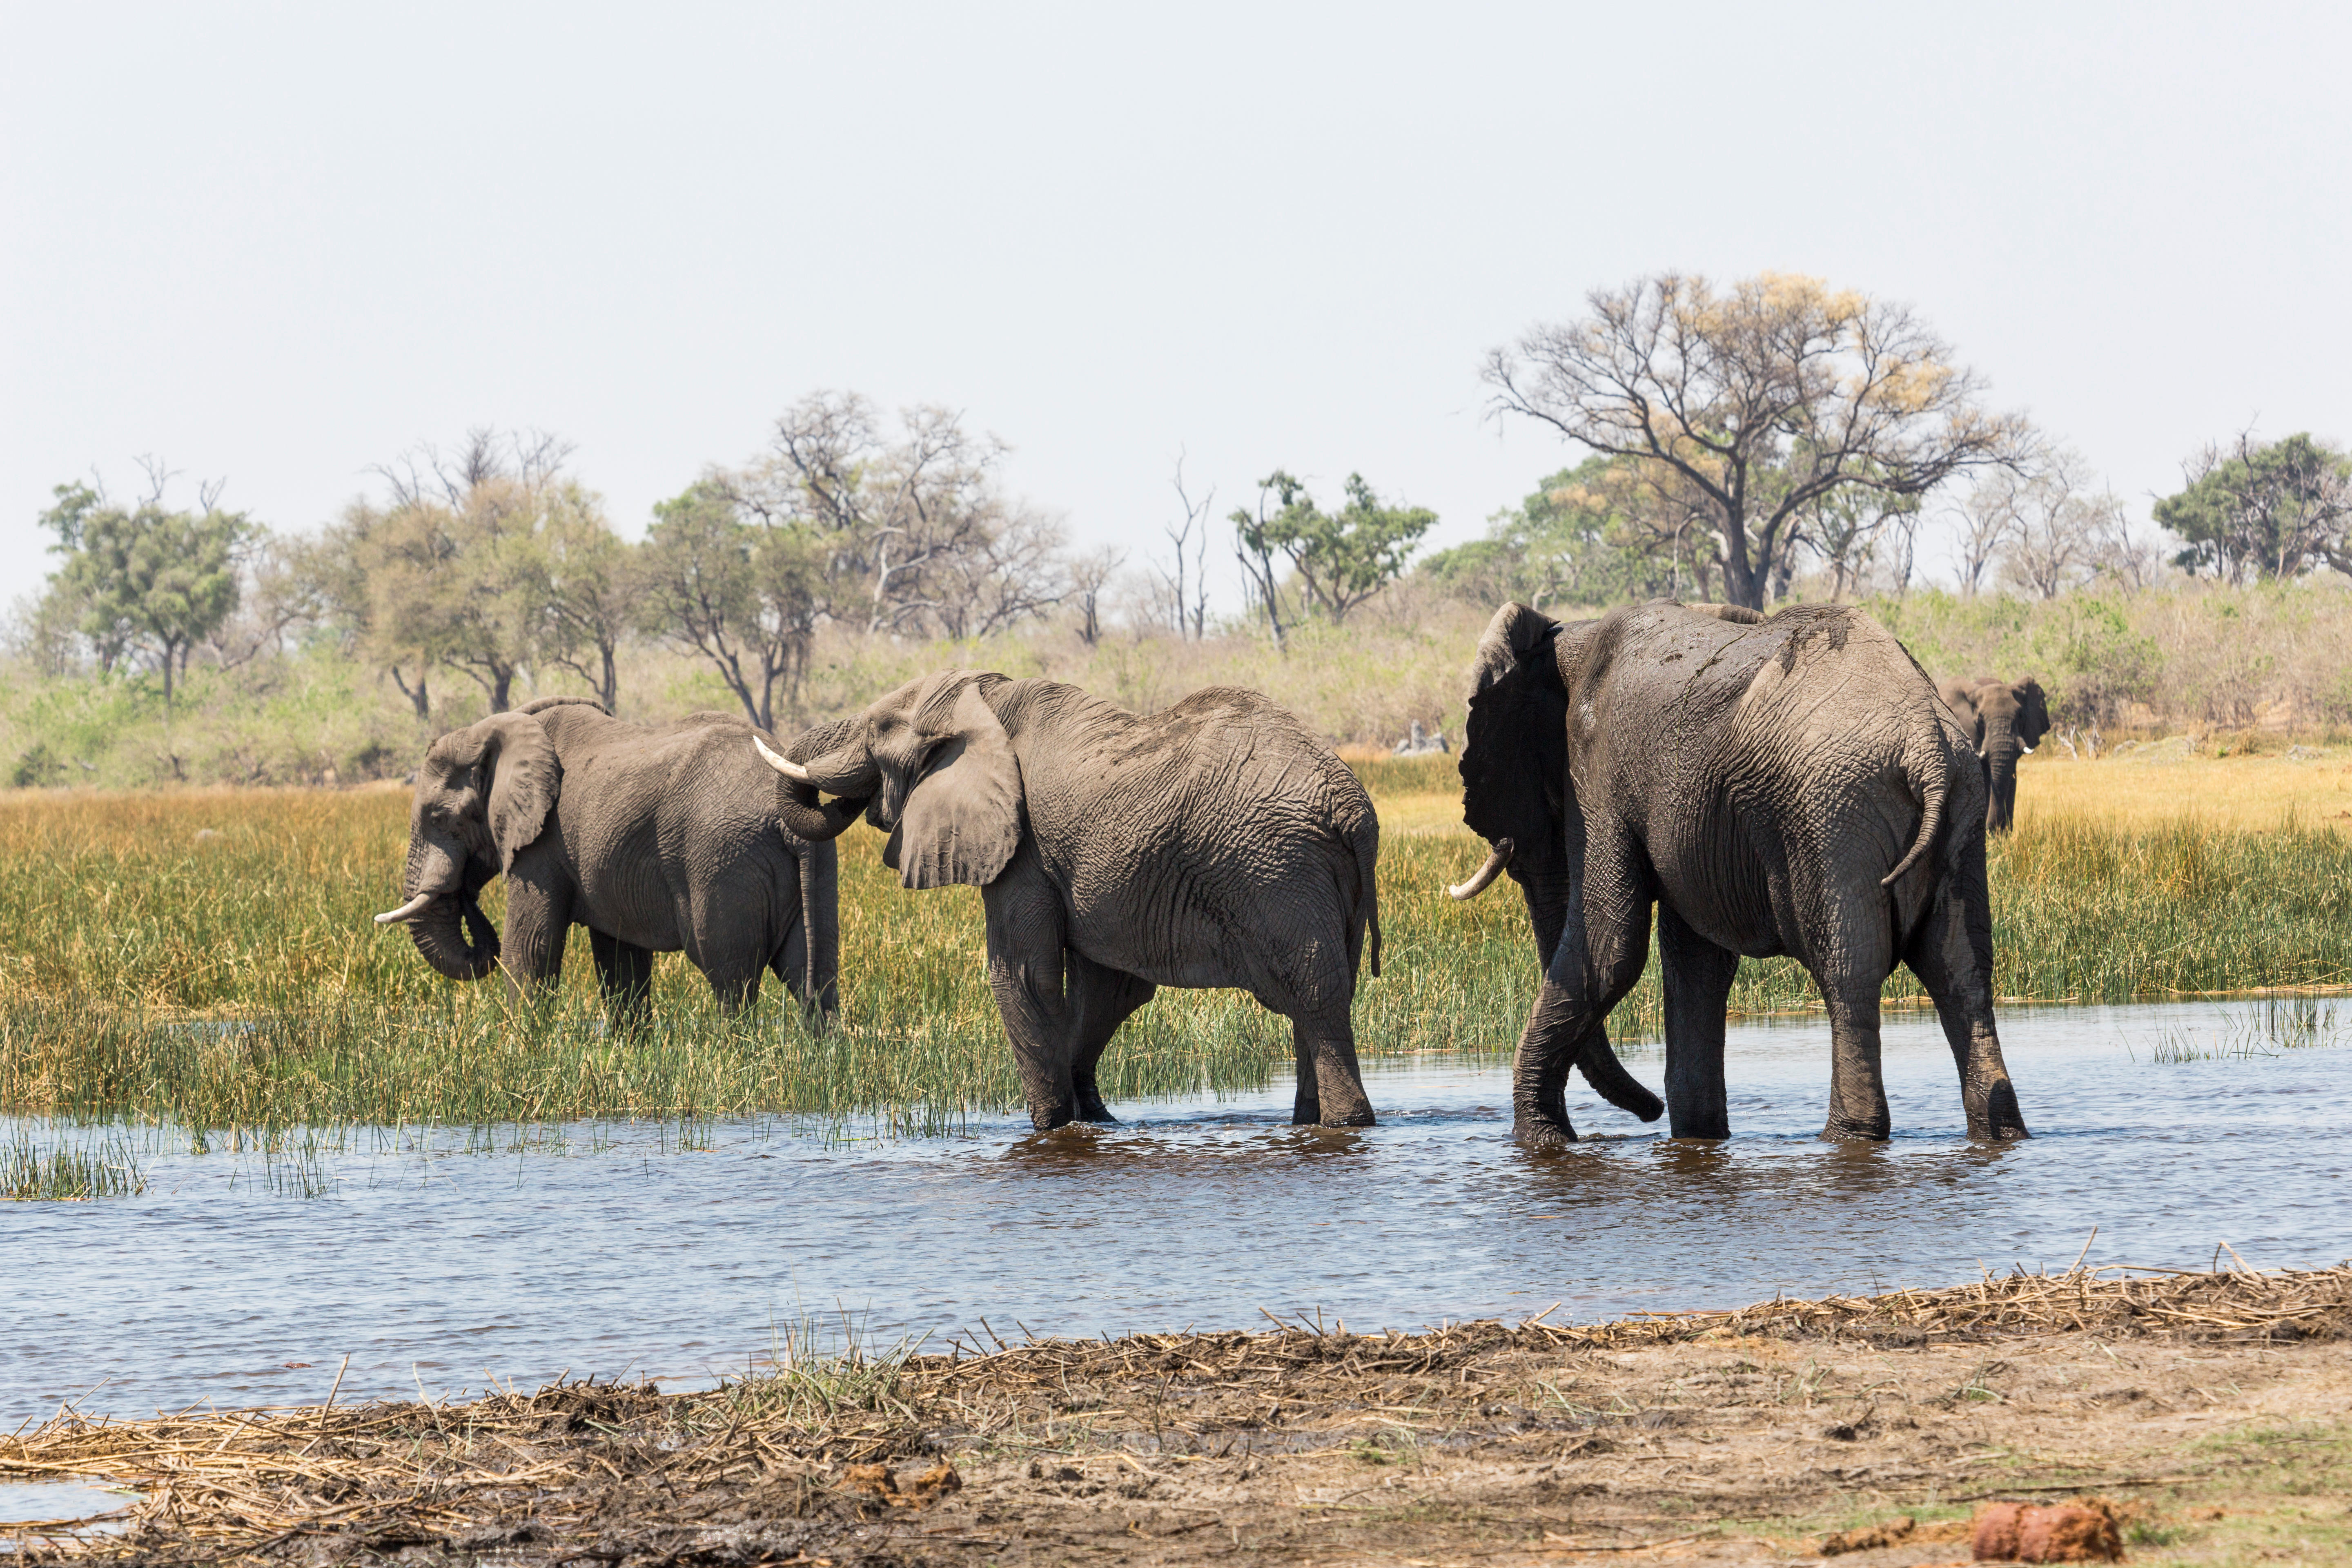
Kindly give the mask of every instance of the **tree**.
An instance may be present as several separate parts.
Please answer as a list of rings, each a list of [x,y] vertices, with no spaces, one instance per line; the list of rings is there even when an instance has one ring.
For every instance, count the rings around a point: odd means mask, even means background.
[[[1166,604],[1180,640],[1204,638],[1207,601],[1205,558],[1215,492],[1213,485],[1198,503],[1191,498],[1182,473],[1183,458],[1180,454],[1172,483],[1184,515],[1181,524],[1162,525],[1172,546],[1172,571],[1154,565],[1155,574],[1168,596]],[[1186,553],[1189,543],[1193,552],[1189,565]]]
[[[2345,538],[2352,521],[2352,460],[2341,448],[2301,432],[2269,446],[2257,445],[2251,430],[2241,433],[2230,446],[2210,445],[2184,465],[2185,489],[2157,502],[2152,512],[2158,524],[2185,542],[2174,563],[2192,574],[2208,569],[2236,585],[2251,579],[2294,577],[2322,563],[2352,572],[2352,546]]]
[[[2121,502],[2109,491],[2094,489],[2090,467],[2077,451],[2064,447],[2042,455],[2018,482],[2006,487],[2011,521],[2000,572],[2004,581],[2038,599],[2051,600],[2095,576],[2112,542],[2124,536]]]
[[[1517,600],[1539,609],[1561,604],[1593,605],[1674,595],[1687,575],[1704,598],[1713,562],[1711,534],[1704,529],[1659,531],[1664,519],[1643,510],[1652,499],[1638,482],[1627,483],[1622,459],[1596,456],[1548,477],[1517,506],[1494,514],[1485,538],[1427,557],[1418,570],[1453,592],[1486,605]]]
[[[1777,580],[1785,582],[1805,512],[1834,489],[1854,486],[1895,496],[1920,496],[1957,472],[2013,460],[2022,443],[2022,421],[1983,412],[1976,375],[1950,363],[1950,349],[1906,309],[1804,278],[1766,273],[1717,294],[1703,277],[1668,272],[1587,296],[1591,314],[1582,321],[1531,328],[1512,350],[1494,350],[1483,369],[1496,411],[1541,420],[1593,452],[1626,458],[1666,509],[1701,519],[1717,538],[1728,600],[1760,610]]]
[[[1299,480],[1280,468],[1261,481],[1257,512],[1238,509],[1231,515],[1242,544],[1258,561],[1262,591],[1271,593],[1271,554],[1278,549],[1287,559],[1310,604],[1336,625],[1401,574],[1411,550],[1437,521],[1435,512],[1424,508],[1383,505],[1360,474],[1351,473],[1345,482],[1346,501],[1337,513],[1323,513]],[[1270,516],[1265,504],[1270,497],[1276,504]]]
[[[1890,526],[1911,523],[1923,504],[1918,494],[1895,493],[1855,483],[1825,491],[1810,503],[1797,534],[1832,571],[1832,603],[1843,603],[1849,590],[1857,586]],[[1896,528],[1907,554],[1903,575],[1907,579],[1910,526]]]
[[[617,651],[637,620],[636,592],[639,584],[633,547],[618,536],[604,515],[601,498],[568,479],[542,491],[532,575],[544,616],[532,639],[539,656],[551,666],[567,669],[592,686],[608,712],[619,711]]]
[[[1101,610],[1103,596],[1125,558],[1125,552],[1104,547],[1073,558],[1068,566],[1069,599],[1078,616],[1077,631],[1082,642],[1090,648],[1098,644],[1102,632]]]
[[[53,488],[57,501],[39,520],[58,537],[55,550],[66,556],[54,589],[79,609],[78,629],[89,638],[105,670],[131,654],[143,655],[161,677],[167,709],[195,647],[225,623],[239,602],[238,551],[257,531],[245,515],[219,510],[217,484],[202,488],[197,510],[170,510],[162,504],[170,474],[151,462],[149,495],[131,510],[110,504],[100,489],[76,482]]]
[[[725,477],[713,474],[656,508],[641,558],[641,625],[708,658],[756,726],[774,728],[777,684],[786,682],[787,708],[795,704],[820,606],[826,553],[824,542],[803,524],[749,521],[739,507],[734,488]]]

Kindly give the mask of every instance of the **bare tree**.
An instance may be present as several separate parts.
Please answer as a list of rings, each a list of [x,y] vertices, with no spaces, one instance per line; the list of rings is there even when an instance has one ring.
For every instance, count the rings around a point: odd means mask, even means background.
[[[2121,531],[2121,504],[2110,491],[2093,489],[2093,476],[2086,461],[2073,448],[2058,448],[2042,454],[2011,492],[2009,545],[2001,564],[2002,580],[2042,600],[2053,599],[2093,576],[2102,541]]]
[[[1962,596],[1973,597],[1979,592],[2000,551],[2015,530],[2024,476],[2014,468],[1992,468],[1979,474],[1960,504],[1950,514],[1958,526],[1956,570]]]
[[[1183,475],[1183,457],[1180,452],[1172,484],[1183,511],[1183,522],[1162,528],[1172,545],[1172,571],[1156,566],[1154,570],[1169,592],[1174,627],[1180,638],[1202,639],[1205,636],[1206,592],[1205,555],[1215,492],[1213,485],[1197,504],[1190,497]],[[1194,552],[1189,569],[1186,555],[1188,542]]]
[[[1513,350],[1494,350],[1484,367],[1496,411],[1539,419],[1588,448],[1639,463],[1659,490],[1705,516],[1719,542],[1727,598],[1759,610],[1794,549],[1803,511],[1830,490],[1856,486],[1898,496],[1921,495],[1958,472],[2012,460],[2022,444],[2022,421],[1980,409],[1974,374],[1950,364],[1950,348],[1906,309],[1805,278],[1765,273],[1717,294],[1703,277],[1668,272],[1587,296],[1591,315],[1573,323],[1530,328]]]
[[[1088,648],[1097,645],[1102,634],[1102,598],[1125,559],[1125,552],[1105,547],[1072,558],[1067,568],[1069,584],[1068,598],[1078,615],[1078,636]]]

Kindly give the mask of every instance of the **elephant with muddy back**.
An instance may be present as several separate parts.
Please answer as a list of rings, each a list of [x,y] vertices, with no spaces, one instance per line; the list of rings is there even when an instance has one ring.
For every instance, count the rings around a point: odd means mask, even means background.
[[[1470,683],[1467,737],[1461,762],[1466,823],[1495,847],[1485,867],[1454,894],[1473,897],[1506,868],[1525,892],[1543,978],[1514,1067],[1515,1131],[1529,1145],[1573,1142],[1564,1090],[1572,1066],[1609,1101],[1649,1120],[1664,1110],[1678,1139],[1729,1135],[1723,1060],[1727,999],[1741,956],[1792,955],[1811,973],[1828,1009],[1833,1066],[1825,1137],[1878,1141],[1891,1131],[1879,1060],[1880,986],[1897,963],[1907,963],[1934,1000],[1958,1070],[1969,1135],[2010,1140],[2026,1131],[2002,1058],[1993,1016],[1982,772],[1927,679],[1893,637],[1852,608],[1796,606],[1767,619],[1750,611],[1657,603],[1566,625],[1517,604],[1497,612],[1480,643]],[[1665,1009],[1665,1105],[1620,1065],[1605,1037],[1605,1018],[1635,983],[1647,958],[1654,904]]]
[[[424,958],[450,979],[478,980],[500,968],[519,996],[559,980],[569,928],[585,926],[608,1014],[617,1027],[642,1024],[648,1012],[653,952],[683,951],[730,1010],[757,1000],[762,971],[773,971],[808,1009],[827,1017],[836,1005],[839,937],[836,846],[790,836],[776,822],[778,783],[751,751],[753,728],[739,716],[705,712],[658,729],[622,722],[586,699],[543,699],[441,736],[417,771],[401,906],[375,920],[405,925]],[[501,873],[509,879],[504,939],[478,908],[481,890]]]
[[[1208,688],[1152,716],[1139,716],[1064,683],[955,669],[909,682],[852,717],[803,734],[783,755],[758,747],[786,784],[782,820],[794,835],[820,842],[844,831],[863,809],[888,837],[882,858],[910,889],[967,883],[982,889],[988,978],[1010,1037],[1034,1128],[1111,1120],[1097,1087],[1097,1064],[1114,1031],[1161,986],[1243,988],[1291,1023],[1298,1073],[1293,1121],[1357,1127],[1375,1121],[1358,1070],[1350,1012],[1360,963],[1378,973],[1377,823],[1370,798],[1349,770],[1292,716],[1255,691]]]
[[[1986,823],[1989,832],[2006,832],[2013,826],[2018,763],[2021,756],[2033,751],[2052,727],[2043,690],[2032,677],[2012,684],[1987,675],[1971,680],[1951,680],[1938,686],[1937,694],[1970,739],[1984,769],[1989,790]]]

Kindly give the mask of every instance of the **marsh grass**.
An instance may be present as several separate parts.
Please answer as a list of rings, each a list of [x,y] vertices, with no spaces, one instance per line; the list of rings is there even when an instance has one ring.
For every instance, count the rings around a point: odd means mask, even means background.
[[[79,1201],[136,1194],[146,1186],[138,1158],[128,1139],[118,1135],[47,1142],[29,1129],[18,1129],[0,1151],[0,1199],[24,1201]]]
[[[317,1158],[271,1154],[269,1139],[293,1128],[509,1127],[599,1120],[666,1120],[689,1140],[712,1119],[767,1115],[883,1134],[946,1132],[1019,1105],[1018,1083],[985,977],[977,890],[904,891],[878,861],[879,837],[861,826],[842,840],[843,1007],[836,1028],[813,1031],[773,982],[755,1010],[728,1018],[680,955],[657,960],[653,1026],[634,1037],[606,1031],[582,931],[574,931],[562,985],[533,1006],[510,1005],[498,981],[459,985],[433,974],[402,932],[373,927],[369,914],[396,901],[407,801],[397,792],[197,792],[159,795],[18,795],[0,813],[0,1112],[71,1124],[127,1121],[175,1128],[195,1148],[253,1138],[295,1187],[324,1174]],[[2089,1002],[2352,981],[2352,847],[2326,823],[2265,833],[2210,828],[2193,816],[2119,830],[2087,816],[2041,813],[2000,844],[1992,858],[1998,991],[2008,999]],[[1377,800],[1424,805],[1421,827],[1388,834],[1381,860],[1385,973],[1361,986],[1356,1015],[1362,1054],[1509,1052],[1537,983],[1523,905],[1506,888],[1465,905],[1444,895],[1480,860],[1484,845],[1437,816],[1454,765],[1443,756],[1360,763]],[[1115,1106],[1157,1096],[1252,1093],[1288,1068],[1288,1026],[1238,993],[1168,991],[1128,1025],[1103,1062],[1104,1091]],[[1730,1004],[1745,1014],[1816,1007],[1811,981],[1789,960],[1744,963]],[[1654,1037],[1661,1005],[1654,963],[1612,1022],[1617,1038]],[[1885,987],[1891,1005],[1924,1000],[1901,969]]]
[[[2352,1042],[2352,1021],[2339,1017],[2337,1002],[2312,996],[2266,998],[2258,1007],[2226,1015],[2213,1026],[2195,1031],[2167,1029],[2158,1032],[2150,1045],[2150,1060],[2159,1066],[2221,1060],[2270,1059],[2294,1050],[2338,1047]],[[2129,1048],[2137,1060],[2137,1046]]]

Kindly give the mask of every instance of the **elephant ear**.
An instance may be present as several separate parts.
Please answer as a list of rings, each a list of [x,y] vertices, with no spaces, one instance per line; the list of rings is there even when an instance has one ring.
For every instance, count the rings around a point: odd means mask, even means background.
[[[515,713],[500,713],[478,722],[472,730],[487,732],[483,762],[489,773],[488,816],[491,837],[499,850],[502,871],[510,868],[516,854],[540,836],[560,794],[562,766],[543,727],[535,718]]]
[[[1022,829],[1021,771],[1006,731],[982,697],[980,678],[963,671],[942,677],[915,704],[915,721],[921,733],[941,737],[906,801],[893,842],[903,886],[920,889],[957,884],[986,886],[1001,874],[1017,848]]]
[[[1562,858],[1560,808],[1553,795],[1565,781],[1567,695],[1552,649],[1560,624],[1522,605],[1511,605],[1497,614],[1482,640],[1472,675],[1465,746],[1457,767],[1464,783],[1464,821],[1488,841],[1514,840],[1513,877],[1556,871]]]
[[[2026,749],[2030,751],[2038,746],[2052,727],[2045,695],[2036,680],[2029,677],[2014,688],[2020,709],[2017,723],[2018,733]]]

